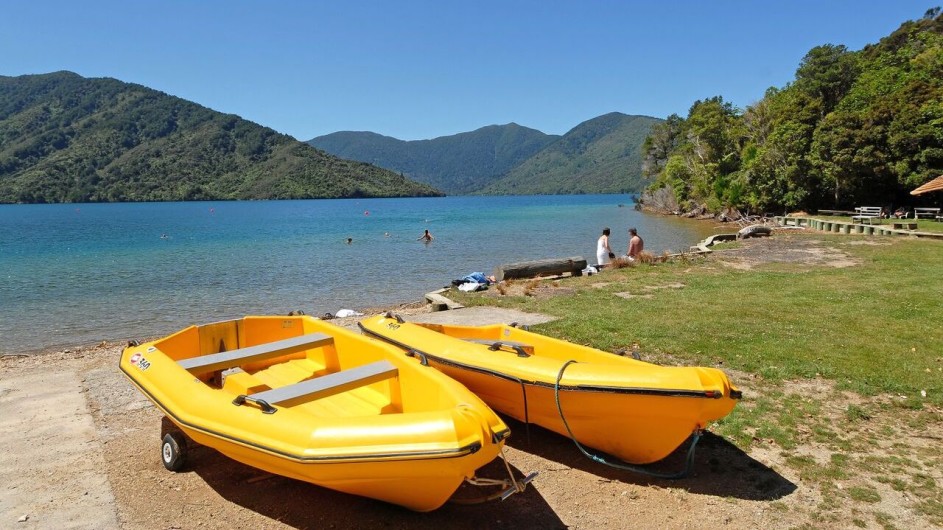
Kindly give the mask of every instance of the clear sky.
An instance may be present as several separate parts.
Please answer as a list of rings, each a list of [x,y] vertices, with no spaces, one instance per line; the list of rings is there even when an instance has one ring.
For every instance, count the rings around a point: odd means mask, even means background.
[[[686,113],[695,100],[720,95],[742,108],[760,99],[768,87],[788,84],[806,51],[819,44],[843,44],[854,51],[892,32],[904,21],[917,19],[942,0],[825,0],[623,1],[405,0],[262,1],[8,0],[0,3],[0,75],[11,76],[69,70],[87,77],[111,77],[148,86],[226,113],[232,113],[303,140],[341,130],[366,130],[406,140],[425,139],[473,130],[486,125],[513,122],[551,134],[562,134],[581,122],[612,111],[661,117]]]

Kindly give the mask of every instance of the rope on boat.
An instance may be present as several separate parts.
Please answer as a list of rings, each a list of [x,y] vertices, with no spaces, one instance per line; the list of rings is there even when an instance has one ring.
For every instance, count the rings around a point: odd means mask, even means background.
[[[578,362],[574,360],[569,360],[563,365],[558,373],[554,387],[554,395],[557,408],[561,419],[570,437],[579,450],[587,457],[595,462],[618,469],[624,470],[656,478],[672,480],[684,478],[689,474],[692,468],[696,445],[701,436],[701,429],[695,429],[692,434],[692,440],[686,456],[684,467],[681,471],[674,473],[662,473],[626,463],[622,461],[616,462],[611,462],[600,456],[588,452],[580,442],[575,437],[563,413],[559,395],[560,385],[564,372],[569,365]]]
[[[464,479],[468,484],[479,487],[488,487],[499,486],[503,489],[488,495],[468,499],[458,498],[450,498],[448,502],[456,504],[469,505],[478,504],[495,500],[499,498],[503,500],[511,495],[524,492],[528,483],[537,475],[534,473],[520,481],[516,480],[504,452],[505,447],[502,447],[500,456],[508,473],[509,479],[500,479],[482,478],[474,476]]]

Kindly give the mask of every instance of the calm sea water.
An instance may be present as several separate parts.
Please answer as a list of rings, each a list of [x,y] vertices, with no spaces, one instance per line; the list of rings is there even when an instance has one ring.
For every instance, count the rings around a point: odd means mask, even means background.
[[[634,211],[629,195],[579,196],[451,197],[440,198],[51,205],[0,205],[0,353],[23,353],[50,348],[163,335],[189,325],[255,314],[278,314],[297,309],[316,315],[345,308],[358,309],[420,300],[423,294],[474,271],[491,272],[496,265],[515,261],[580,256],[595,263],[595,242],[604,225],[613,228],[612,249],[625,253],[628,227],[636,226],[650,251],[683,250],[709,234],[712,228],[701,223],[649,215]],[[437,238],[428,245],[416,240],[426,228]]]

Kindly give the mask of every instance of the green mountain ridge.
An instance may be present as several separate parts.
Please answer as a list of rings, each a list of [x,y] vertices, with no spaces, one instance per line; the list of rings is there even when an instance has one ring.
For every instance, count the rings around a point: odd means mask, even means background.
[[[641,191],[648,183],[642,173],[642,147],[653,126],[663,120],[645,116],[635,116],[614,112],[581,123],[568,132],[564,136],[483,189],[482,194],[523,194],[629,193]]]
[[[70,72],[12,77],[0,76],[0,203],[95,202],[236,199],[279,199],[419,196],[442,195],[430,186],[413,182],[396,173],[363,163],[340,159],[266,127],[146,87],[108,78],[85,78]]]
[[[455,194],[544,194],[621,193],[641,191],[649,183],[642,174],[642,146],[653,125],[663,120],[645,116],[634,116],[613,112],[581,123],[562,136],[550,135],[513,123],[483,127],[475,131],[428,140],[405,141],[371,132],[344,131],[314,138],[308,142],[337,156],[367,162],[402,173],[416,180]]]
[[[307,143],[337,156],[369,163],[402,173],[410,178],[430,185],[451,194],[463,194],[477,192],[498,177],[534,155],[560,137],[511,123],[504,125],[490,125],[473,131],[426,140],[405,141],[371,132],[342,131],[314,138]]]

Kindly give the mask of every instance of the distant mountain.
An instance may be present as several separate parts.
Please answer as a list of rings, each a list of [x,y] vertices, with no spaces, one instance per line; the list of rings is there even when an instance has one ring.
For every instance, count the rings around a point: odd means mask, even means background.
[[[308,143],[339,157],[365,162],[399,172],[412,179],[425,183],[450,194],[465,194],[479,191],[497,178],[560,138],[555,135],[548,135],[536,130],[512,123],[505,125],[492,125],[469,132],[427,140],[405,141],[369,132],[337,132],[312,139]]]
[[[339,132],[311,139],[309,143],[337,156],[374,164],[398,172],[452,194],[551,194],[640,192],[648,183],[642,175],[642,146],[653,125],[662,121],[656,118],[611,113],[583,122],[563,136],[550,135],[515,124],[489,126],[470,132],[428,140],[406,141],[369,132]]]
[[[111,79],[87,79],[68,71],[48,74],[0,78],[0,203],[148,201],[221,199],[270,199],[406,196],[439,195],[433,188],[413,182],[398,174],[363,163],[342,160],[271,129],[142,86]]]
[[[626,115],[614,112],[583,122],[535,155],[509,171],[506,175],[480,190],[481,194],[563,194],[586,193],[622,193],[642,191],[648,183],[642,175],[642,146],[653,125],[664,120],[650,117]]]

